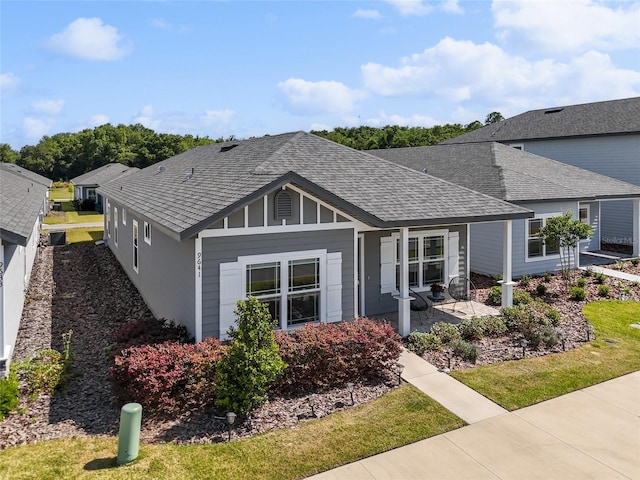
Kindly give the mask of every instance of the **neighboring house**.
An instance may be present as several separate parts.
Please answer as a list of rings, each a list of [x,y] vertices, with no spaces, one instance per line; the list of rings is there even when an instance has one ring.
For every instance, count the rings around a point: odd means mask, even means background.
[[[535,211],[535,218],[513,221],[512,274],[517,277],[526,274],[537,274],[560,269],[559,249],[544,244],[537,236],[538,229],[545,225],[546,219],[570,211],[573,217],[591,225],[594,229],[594,235],[580,243],[580,251],[600,251],[600,226],[605,218],[602,212],[607,202],[622,199],[640,199],[640,187],[494,142],[474,143],[391,149],[370,151],[374,155],[418,171],[417,176],[425,172],[451,182]],[[502,226],[495,223],[471,224],[471,270],[480,274],[496,275],[501,273],[503,260]]]
[[[139,169],[118,163],[110,163],[72,179],[71,182],[74,186],[74,200],[91,200],[95,201],[97,211],[102,212],[103,208],[103,201],[101,196],[96,193],[96,189],[100,186],[105,184],[122,176],[129,174]]]
[[[536,154],[640,186],[640,97],[536,110],[530,111],[446,141],[441,144],[451,144],[488,141],[497,141]],[[601,233],[603,243],[633,245],[633,256],[640,256],[640,246],[632,240],[638,237],[639,232],[633,229],[632,219],[640,217],[640,204],[637,200],[603,203]]]
[[[17,336],[32,267],[36,256],[40,233],[41,222],[48,209],[48,193],[52,182],[44,177],[12,164],[0,163],[0,377],[6,373]]]
[[[283,330],[309,322],[334,322],[397,310],[401,335],[409,334],[409,287],[424,291],[435,281],[445,284],[453,277],[469,274],[469,223],[500,221],[508,232],[512,221],[533,216],[529,210],[377,158],[304,132],[300,132],[201,146],[114,181],[98,189],[105,200],[105,240],[155,315],[181,322],[199,340],[206,337],[224,337],[235,320],[234,311],[237,301],[252,295],[268,303],[272,315]],[[510,289],[506,288],[504,302],[510,304]],[[511,266],[505,266],[506,277]]]

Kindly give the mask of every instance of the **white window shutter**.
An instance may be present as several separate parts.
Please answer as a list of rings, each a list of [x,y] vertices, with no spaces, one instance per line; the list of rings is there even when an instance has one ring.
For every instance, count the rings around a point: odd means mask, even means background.
[[[459,232],[455,231],[448,233],[448,273],[449,281],[453,278],[459,275]]]
[[[382,237],[380,241],[380,252],[381,270],[380,274],[381,286],[381,293],[393,293],[396,288],[396,269],[394,251],[395,243],[393,238],[391,236],[387,237]]]
[[[220,339],[225,340],[229,338],[227,334],[229,328],[235,324],[235,316],[234,312],[238,301],[242,299],[242,288],[241,281],[242,277],[239,262],[220,263],[220,285],[219,316]]]
[[[327,253],[326,262],[327,262],[326,271],[326,283],[327,309],[326,322],[337,322],[342,320],[342,265],[341,252]]]

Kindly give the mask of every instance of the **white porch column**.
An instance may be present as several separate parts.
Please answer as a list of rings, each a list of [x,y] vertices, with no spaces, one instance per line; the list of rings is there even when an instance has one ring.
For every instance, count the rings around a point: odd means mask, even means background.
[[[513,287],[514,283],[512,280],[512,220],[505,220],[503,223],[503,269],[502,292],[502,300],[501,305],[504,307],[511,307],[513,304]]]
[[[409,291],[408,268],[408,228],[400,228],[400,237],[399,242],[400,246],[399,259],[400,266],[399,279],[399,296],[397,297],[398,303],[398,328],[399,334],[403,337],[409,336],[410,330],[410,302]]]
[[[633,240],[633,249],[632,253],[633,257],[640,257],[640,199],[632,199],[633,207],[633,225],[632,232]]]

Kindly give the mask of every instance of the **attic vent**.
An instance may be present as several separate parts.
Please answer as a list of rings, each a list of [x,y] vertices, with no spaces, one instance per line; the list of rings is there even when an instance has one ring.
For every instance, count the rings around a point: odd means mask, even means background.
[[[546,114],[550,114],[560,112],[565,108],[556,108],[554,109],[547,110],[543,113]]]
[[[238,144],[231,144],[233,145],[229,145],[221,147],[220,152],[226,152],[233,149],[234,148],[238,146]]]
[[[277,192],[274,198],[274,215],[276,220],[279,220],[291,218],[292,214],[292,197],[290,193],[286,190],[282,190]]]

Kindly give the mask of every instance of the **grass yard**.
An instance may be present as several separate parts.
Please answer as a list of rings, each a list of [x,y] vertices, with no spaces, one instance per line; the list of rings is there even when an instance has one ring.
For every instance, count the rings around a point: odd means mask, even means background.
[[[156,445],[141,445],[138,460],[129,465],[116,467],[117,439],[94,438],[52,441],[8,449],[0,453],[0,478],[23,479],[93,478],[126,479],[171,479],[178,478],[201,479],[260,479],[279,480],[298,479],[426,438],[459,428],[465,423],[411,385],[405,385],[369,403],[316,420],[305,422],[298,428],[273,431],[244,440],[221,444],[179,446],[174,444]]]
[[[66,230],[66,240],[68,244],[83,243],[93,242],[98,241],[103,239],[104,231],[102,227],[96,228],[72,228]]]
[[[630,327],[630,323],[638,323],[640,319],[640,302],[611,300],[588,303],[584,308],[584,314],[594,327],[596,340],[568,352],[530,359],[510,361],[461,371],[452,372],[452,376],[509,410],[513,410],[527,406],[636,371],[640,370],[640,329]]]
[[[52,187],[50,190],[50,200],[57,201],[73,199],[74,190],[72,185],[68,185],[70,186]]]
[[[103,215],[95,211],[75,211],[75,210],[71,201],[62,202],[62,214],[59,212],[51,212],[48,216],[44,218],[43,223],[51,225],[82,223],[88,223],[103,222]]]

